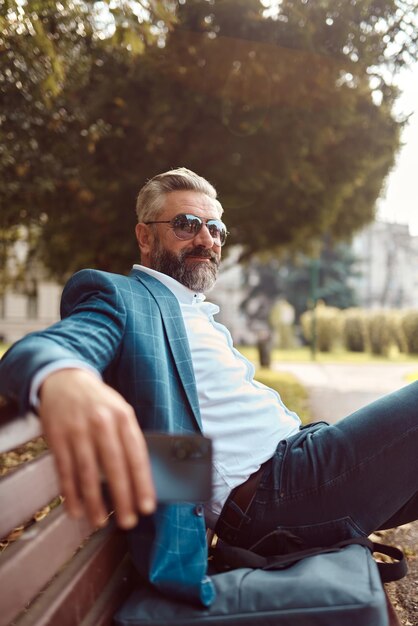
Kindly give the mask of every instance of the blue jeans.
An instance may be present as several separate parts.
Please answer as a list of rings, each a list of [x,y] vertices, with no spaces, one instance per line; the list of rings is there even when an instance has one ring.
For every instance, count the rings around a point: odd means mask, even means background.
[[[347,538],[367,535],[378,529],[388,528],[418,519],[418,381],[362,408],[334,425],[318,422],[301,428],[299,432],[278,444],[273,458],[267,463],[253,500],[247,512],[241,512],[241,521],[237,528],[226,527],[220,516],[217,527],[217,533],[231,544],[250,548],[268,534],[269,538],[260,543],[261,552],[277,551],[278,537],[291,537],[297,548],[328,545]]]

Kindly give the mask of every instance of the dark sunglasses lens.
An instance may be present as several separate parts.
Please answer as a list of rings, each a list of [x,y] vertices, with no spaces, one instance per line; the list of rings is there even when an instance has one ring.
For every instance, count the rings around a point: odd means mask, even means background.
[[[202,228],[203,222],[200,217],[189,214],[180,214],[175,217],[172,222],[172,227],[177,238],[183,240],[189,240],[195,237]],[[221,220],[214,219],[208,221],[206,224],[211,236],[216,244],[221,246],[225,244],[227,233],[226,227]]]
[[[226,236],[226,228],[224,224],[219,220],[209,220],[207,223],[208,231],[209,229],[210,234],[215,242],[221,245],[225,244]]]
[[[198,233],[202,226],[202,221],[197,216],[182,214],[175,217],[173,224],[173,228],[176,235],[179,239],[186,240],[191,239]]]

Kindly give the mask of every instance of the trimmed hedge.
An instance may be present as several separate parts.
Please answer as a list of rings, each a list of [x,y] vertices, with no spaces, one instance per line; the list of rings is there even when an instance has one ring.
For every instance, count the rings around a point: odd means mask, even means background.
[[[324,352],[330,352],[336,347],[341,344],[342,330],[342,326],[343,322],[340,310],[334,307],[329,307],[320,301],[315,309],[316,323],[316,346],[319,351]],[[300,318],[303,334],[306,340],[310,343],[312,342],[313,324],[313,319],[314,311],[310,310],[302,314]]]
[[[410,352],[408,346],[407,336],[403,327],[403,321],[408,312],[400,310],[391,310],[392,318],[392,336],[394,344],[398,347],[399,352],[406,353]],[[418,311],[416,311],[414,315],[418,315]]]
[[[367,319],[369,343],[371,353],[377,355],[388,355],[391,346],[393,342],[393,338],[392,325],[389,311],[382,311],[379,310],[370,312]]]
[[[400,319],[400,326],[404,334],[407,351],[412,354],[418,354],[418,310],[411,310],[404,313],[403,314]]]
[[[359,352],[365,352],[369,350],[368,331],[366,317],[363,310],[358,308],[350,308],[342,312],[343,318],[343,344],[348,351]]]
[[[418,354],[418,310],[391,310],[387,309],[375,310],[368,310],[357,308],[341,310],[318,303],[316,310],[316,325],[317,349],[322,352],[329,352],[342,345],[349,351],[358,352],[370,352],[375,355],[388,356],[392,349],[402,353]],[[312,338],[313,311],[309,310],[302,314],[300,318],[304,337],[311,344]]]

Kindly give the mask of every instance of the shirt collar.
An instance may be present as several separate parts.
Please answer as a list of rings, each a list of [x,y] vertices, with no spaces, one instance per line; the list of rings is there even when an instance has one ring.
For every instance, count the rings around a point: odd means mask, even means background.
[[[181,304],[195,304],[203,302],[207,297],[202,293],[196,292],[190,289],[171,277],[165,274],[150,268],[138,264],[134,264],[133,269],[142,271],[154,277],[171,290]]]

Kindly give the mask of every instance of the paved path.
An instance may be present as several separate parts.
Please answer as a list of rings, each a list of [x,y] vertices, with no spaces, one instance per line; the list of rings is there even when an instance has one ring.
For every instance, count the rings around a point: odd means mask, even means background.
[[[276,369],[293,373],[308,390],[311,410],[314,419],[321,419],[332,423],[380,397],[407,384],[406,375],[417,371],[418,365],[414,363],[406,364],[393,364],[389,363],[365,364],[295,363],[277,362],[272,365]]]

